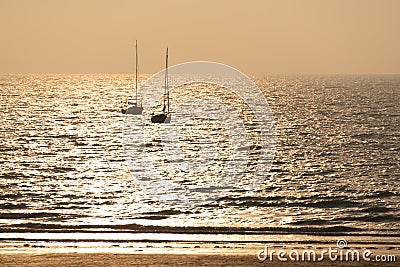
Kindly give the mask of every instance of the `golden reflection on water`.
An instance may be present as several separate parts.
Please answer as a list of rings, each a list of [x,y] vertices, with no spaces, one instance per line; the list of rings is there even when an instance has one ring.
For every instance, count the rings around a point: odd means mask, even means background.
[[[0,187],[1,225],[3,229],[45,229],[50,225],[57,226],[61,232],[72,225],[79,226],[88,225],[109,227],[134,224],[169,226],[198,226],[217,227],[221,225],[251,227],[276,227],[285,231],[290,228],[303,229],[309,228],[352,227],[353,231],[377,232],[398,232],[399,205],[398,122],[399,77],[341,77],[278,77],[254,78],[264,92],[273,110],[277,123],[278,141],[276,157],[270,171],[262,170],[266,160],[259,157],[258,150],[252,150],[246,166],[260,166],[259,172],[264,178],[262,186],[253,192],[233,189],[229,195],[213,201],[208,205],[172,207],[146,194],[130,177],[142,170],[154,171],[151,166],[139,165],[130,173],[126,164],[127,155],[124,149],[122,132],[125,117],[119,113],[120,103],[131,95],[131,77],[126,75],[18,75],[14,76],[1,76],[0,149]],[[159,144],[158,140],[165,137],[162,125],[150,132],[147,147],[160,173],[183,184],[194,185],[208,182],[231,163],[229,156],[233,151],[224,122],[199,117],[193,119],[196,123],[181,128],[176,149],[185,151],[181,169],[169,170],[165,146],[174,148],[172,143]],[[171,89],[172,109],[177,110],[191,99],[206,97],[226,108],[233,107],[233,115],[243,120],[243,131],[251,136],[249,147],[257,147],[258,131],[252,131],[253,116],[241,99],[224,88],[203,84]],[[198,169],[182,165],[188,159],[197,164]],[[208,169],[201,169],[202,160],[213,163]],[[190,173],[203,172],[202,178],[187,175],[185,171]],[[208,144],[214,144],[208,151],[204,149]]]

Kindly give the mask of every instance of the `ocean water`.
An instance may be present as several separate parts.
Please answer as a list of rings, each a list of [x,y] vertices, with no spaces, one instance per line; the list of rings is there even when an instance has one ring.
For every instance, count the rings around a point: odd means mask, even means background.
[[[136,176],[144,174],[149,178],[158,177],[188,188],[206,184],[209,178],[220,174],[222,166],[232,176],[243,159],[237,154],[234,161],[229,160],[233,138],[229,133],[241,127],[233,124],[243,117],[229,116],[226,121],[215,120],[217,114],[236,114],[229,109],[241,108],[241,104],[217,88],[201,84],[194,84],[171,91],[172,126],[135,124],[135,127],[146,127],[150,131],[148,139],[125,139],[131,120],[138,120],[120,113],[121,103],[133,95],[131,75],[0,75],[0,232],[2,239],[20,238],[31,233],[76,233],[74,239],[85,233],[117,233],[252,234],[278,234],[400,236],[400,76],[287,76],[251,77],[267,98],[275,122],[276,136],[274,157],[271,165],[262,157],[258,157],[258,185],[250,190],[239,186],[232,186],[201,202],[195,202],[206,195],[191,194],[185,201],[177,202],[165,196],[174,189],[155,186],[147,189],[139,186]],[[143,159],[141,152],[135,155],[129,153],[129,146],[138,147],[152,156],[153,166]],[[192,93],[208,99],[201,104],[184,100]],[[229,107],[209,99],[222,93]],[[174,125],[179,127],[170,138],[159,136]],[[179,163],[180,169],[171,171],[170,164]],[[148,76],[140,76],[140,83],[144,82]]]

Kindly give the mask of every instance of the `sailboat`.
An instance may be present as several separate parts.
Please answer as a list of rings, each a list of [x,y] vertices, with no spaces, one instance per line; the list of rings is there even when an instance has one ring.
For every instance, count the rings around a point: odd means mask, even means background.
[[[169,93],[168,82],[168,48],[167,46],[166,53],[166,61],[165,80],[164,90],[163,105],[163,109],[161,113],[152,115],[151,120],[152,123],[169,123],[171,119],[171,115],[169,111],[170,105]]]
[[[135,91],[136,89],[135,99],[133,100],[128,100],[127,104],[129,108],[125,109],[122,108],[121,111],[124,114],[129,114],[138,115],[142,114],[143,110],[143,107],[138,102],[138,48],[137,41],[136,39],[135,53],[136,51],[135,58]]]

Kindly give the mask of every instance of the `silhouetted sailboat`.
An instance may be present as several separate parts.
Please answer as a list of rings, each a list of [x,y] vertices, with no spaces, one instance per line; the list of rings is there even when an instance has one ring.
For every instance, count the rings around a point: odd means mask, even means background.
[[[166,53],[166,61],[165,80],[164,91],[163,104],[163,108],[162,113],[152,115],[151,120],[152,123],[169,123],[171,119],[171,115],[169,111],[170,105],[169,93],[168,82],[168,48],[167,46]]]
[[[121,111],[124,114],[130,114],[137,115],[142,114],[143,108],[138,102],[138,52],[137,39],[136,41],[136,45],[135,68],[135,87],[136,91],[135,98],[134,100],[128,100],[127,105],[129,106],[125,109],[122,108]]]

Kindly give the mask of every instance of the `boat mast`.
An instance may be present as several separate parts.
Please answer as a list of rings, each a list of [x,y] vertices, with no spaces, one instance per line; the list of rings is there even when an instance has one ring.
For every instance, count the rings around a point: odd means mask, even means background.
[[[166,63],[165,80],[165,87],[167,99],[167,115],[169,112],[169,96],[168,79],[168,48],[167,46],[166,53]]]
[[[136,97],[136,106],[138,106],[138,52],[137,39],[136,42],[136,48],[135,65],[135,81]]]

